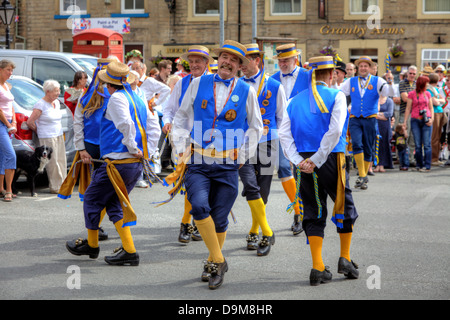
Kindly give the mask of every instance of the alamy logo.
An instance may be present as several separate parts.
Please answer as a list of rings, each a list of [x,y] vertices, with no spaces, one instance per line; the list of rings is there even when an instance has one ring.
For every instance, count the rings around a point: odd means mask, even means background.
[[[70,16],[67,20],[66,24],[68,29],[72,30],[81,24],[81,12],[80,7],[79,7],[75,5],[70,5],[67,9],[66,11],[70,14]]]

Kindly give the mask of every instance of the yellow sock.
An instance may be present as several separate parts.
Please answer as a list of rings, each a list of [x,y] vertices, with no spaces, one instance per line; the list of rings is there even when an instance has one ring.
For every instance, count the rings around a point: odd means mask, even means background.
[[[218,240],[220,249],[222,250],[226,237],[226,231],[222,233],[216,233]],[[207,260],[209,261],[213,261],[211,257],[211,255],[210,254]]]
[[[313,269],[320,270],[318,271],[323,271],[325,268],[325,266],[322,259],[322,250],[323,238],[318,236],[309,236],[308,239],[310,247],[313,265]]]
[[[284,181],[282,181],[282,185],[284,190],[288,197],[291,203],[294,202],[296,193],[296,182],[294,178],[292,177],[291,179]],[[299,216],[300,212],[298,203],[294,206],[295,214]]]
[[[98,230],[94,230],[88,229],[88,245],[92,248],[97,248],[99,247],[99,243],[98,236],[99,232]]]
[[[123,219],[120,220],[114,224],[117,231],[118,232],[121,239],[122,245],[125,251],[129,253],[135,253],[136,251],[131,233],[130,228],[131,227],[122,227],[123,223]]]
[[[187,198],[187,194],[185,194],[184,212],[183,218],[182,219],[182,223],[185,224],[190,223],[191,221],[192,216],[190,213],[190,212],[192,209],[192,207],[190,203]]]
[[[371,163],[371,162],[364,161],[364,168],[366,175],[368,174]]]
[[[359,153],[354,155],[354,158],[358,168],[358,172],[360,177],[364,177],[367,175],[367,171],[365,169],[364,153]]]
[[[211,216],[210,216],[202,220],[194,220],[195,223],[203,239],[203,240],[209,251],[209,255],[212,261],[218,263],[224,263],[224,258],[222,254],[217,233],[216,233],[214,221],[212,220]]]
[[[350,248],[351,244],[352,232],[348,232],[350,233],[339,233],[340,239],[340,257],[344,257],[345,258],[349,261],[351,261],[350,254]]]
[[[258,220],[253,211],[251,211],[252,217],[252,225],[250,230],[249,233],[258,234],[259,234],[259,230],[260,224],[259,226]]]
[[[266,214],[265,205],[261,197],[260,199],[252,200],[248,201],[252,214],[252,217],[256,218],[256,219],[258,223],[261,228],[263,235],[268,236],[272,236],[273,232],[270,227],[267,221]]]

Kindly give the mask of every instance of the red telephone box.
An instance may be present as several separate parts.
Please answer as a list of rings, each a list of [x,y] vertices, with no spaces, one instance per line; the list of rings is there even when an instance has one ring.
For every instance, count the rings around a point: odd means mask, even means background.
[[[71,52],[92,55],[102,59],[112,55],[116,56],[122,63],[124,58],[123,47],[123,36],[119,33],[108,29],[98,28],[90,29],[80,32],[73,36],[73,48]]]

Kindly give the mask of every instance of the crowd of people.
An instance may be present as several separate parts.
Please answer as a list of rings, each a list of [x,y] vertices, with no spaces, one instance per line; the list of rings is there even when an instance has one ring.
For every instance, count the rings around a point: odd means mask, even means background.
[[[248,250],[255,250],[258,256],[268,256],[276,240],[266,212],[273,176],[276,171],[286,194],[288,210],[295,213],[291,227],[294,236],[305,232],[311,251],[312,265],[309,283],[314,286],[331,281],[333,275],[322,259],[322,245],[327,217],[331,215],[340,239],[340,254],[337,271],[352,280],[359,277],[358,266],[350,257],[351,238],[358,215],[351,191],[349,173],[351,167],[357,167],[356,189],[368,190],[369,175],[385,172],[399,162],[399,169],[405,171],[414,166],[421,172],[428,172],[434,164],[443,166],[448,133],[448,102],[450,71],[446,82],[443,65],[418,72],[416,66],[410,66],[396,85],[391,70],[381,77],[377,77],[377,64],[367,56],[362,56],[353,63],[345,63],[330,56],[313,57],[303,64],[295,43],[278,45],[275,55],[280,71],[273,75],[267,74],[264,66],[265,54],[256,44],[243,44],[227,39],[220,48],[214,50],[216,61],[207,47],[194,45],[176,61],[177,71],[173,73],[171,60],[163,60],[149,73],[142,55],[137,49],[126,55],[127,61],[121,63],[117,58],[99,59],[91,83],[87,86],[85,73],[79,72],[64,97],[74,117],[74,142],[77,153],[68,174],[58,97],[61,91],[58,82],[48,79],[44,84],[45,96],[35,106],[26,124],[38,135],[39,143],[53,147],[54,153],[47,169],[50,191],[65,199],[70,197],[77,182],[79,194],[82,198],[87,237],[68,241],[65,246],[70,253],[97,258],[100,250],[99,241],[109,238],[100,226],[106,214],[114,224],[122,242],[121,250],[115,256],[105,256],[105,262],[114,265],[139,265],[139,255],[134,245],[130,227],[136,223],[136,215],[130,203],[129,193],[135,187],[145,187],[156,181],[173,186],[172,196],[185,189],[184,205],[178,238],[179,242],[203,241],[209,253],[200,276],[211,290],[222,286],[228,265],[222,251],[228,230],[228,217],[237,198],[240,180],[252,217],[252,224],[244,241]],[[12,202],[11,178],[15,169],[15,154],[9,138],[16,132],[12,95],[6,83],[16,66],[3,59],[0,63],[0,191],[4,201]],[[332,213],[328,215],[326,201],[329,196],[335,204]],[[160,166],[171,173],[160,179]],[[392,158],[392,143],[396,150],[396,159]]]

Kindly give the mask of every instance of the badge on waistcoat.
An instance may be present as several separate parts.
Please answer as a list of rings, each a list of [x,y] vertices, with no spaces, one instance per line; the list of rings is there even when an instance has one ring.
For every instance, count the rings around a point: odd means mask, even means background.
[[[231,98],[232,102],[236,102],[235,103],[239,101],[239,96],[237,95],[233,95]]]
[[[268,119],[263,119],[263,124],[268,125],[272,122]]]
[[[269,127],[268,126],[264,126],[263,131],[263,133],[261,133],[265,136],[268,135],[269,131]]]
[[[267,107],[269,104],[269,100],[263,100],[262,103],[263,106]]]
[[[374,87],[370,84],[368,87],[368,90],[372,90],[373,88]]]
[[[207,107],[208,100],[207,102],[207,100],[203,100],[201,106],[202,109],[206,109]]]
[[[231,109],[232,110],[228,110],[225,115],[225,119],[230,122],[236,119],[237,114],[236,111]]]
[[[265,108],[260,108],[261,115],[264,115],[266,111]]]
[[[266,99],[270,99],[272,96],[272,92],[269,90],[267,90]]]
[[[352,87],[352,92],[355,92],[355,87]]]

